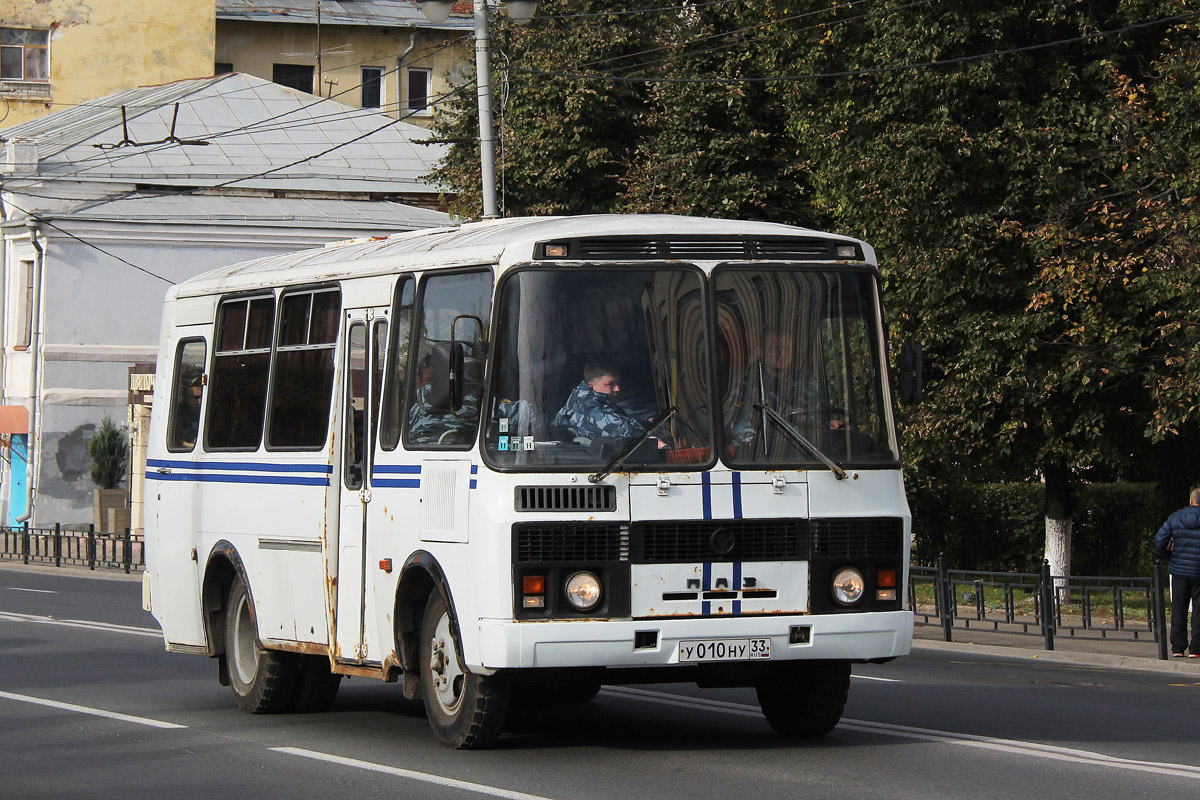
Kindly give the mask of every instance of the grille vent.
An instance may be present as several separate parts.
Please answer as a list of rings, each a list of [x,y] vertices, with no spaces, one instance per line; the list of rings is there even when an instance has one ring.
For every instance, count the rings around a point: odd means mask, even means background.
[[[682,563],[716,561],[788,560],[895,557],[903,552],[903,523],[897,518],[840,518],[836,519],[812,519],[653,521],[635,523],[632,527],[633,560],[638,563]],[[728,549],[728,534],[732,534],[732,549]]]
[[[731,260],[754,259],[783,260],[821,260],[833,258],[836,244],[852,244],[819,237],[679,237],[593,237],[554,242],[567,246],[569,259],[594,260],[682,259],[687,260]],[[857,259],[862,259],[862,254],[856,246]]]
[[[629,531],[627,526],[616,523],[575,523],[553,524],[530,523],[514,525],[515,560],[517,564],[582,562],[629,561]]]
[[[634,561],[641,563],[667,563],[709,561],[772,561],[801,560],[807,558],[809,549],[805,520],[730,520],[658,521],[634,524]],[[732,534],[732,549],[728,549],[729,534]]]
[[[812,539],[812,556],[819,558],[850,558],[897,556],[903,551],[903,525],[901,519],[887,518],[840,518],[836,519],[814,519],[809,522]]]
[[[517,486],[515,500],[515,510],[519,512],[554,511],[601,512],[616,510],[616,487],[609,485],[599,486]]]

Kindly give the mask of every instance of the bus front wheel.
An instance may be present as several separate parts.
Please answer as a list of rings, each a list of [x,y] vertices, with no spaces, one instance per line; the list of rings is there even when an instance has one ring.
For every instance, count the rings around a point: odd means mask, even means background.
[[[421,628],[420,670],[423,699],[428,719],[435,736],[445,745],[455,749],[473,749],[488,746],[502,733],[510,700],[510,687],[499,677],[476,675],[464,669],[452,631],[453,621],[442,595],[435,591],[427,604]]]
[[[239,577],[235,581],[227,598],[225,627],[226,657],[231,688],[242,711],[256,714],[286,712],[295,687],[299,664],[295,654],[268,650],[261,647],[249,593],[243,579]]]
[[[776,732],[786,736],[803,737],[820,737],[831,731],[840,721],[848,695],[851,670],[849,662],[839,661],[796,662],[773,671],[758,682],[755,687],[760,706],[766,720]]]

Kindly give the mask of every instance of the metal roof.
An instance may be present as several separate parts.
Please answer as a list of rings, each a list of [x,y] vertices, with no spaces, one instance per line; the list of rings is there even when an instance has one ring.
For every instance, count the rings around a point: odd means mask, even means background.
[[[418,27],[443,30],[471,29],[473,24],[471,4],[467,2],[465,13],[454,13],[443,23],[436,25],[430,23],[412,0],[319,0],[322,24],[355,25],[367,25],[385,27]],[[316,24],[316,4],[311,0],[216,0],[216,18],[223,19],[308,24]]]
[[[21,166],[9,177],[210,187],[228,184],[241,188],[302,189],[355,193],[428,194],[438,191],[423,179],[445,152],[445,145],[419,145],[430,136],[426,129],[382,114],[310,95],[246,74],[236,73],[181,81],[120,92],[1,130],[0,139],[33,142],[37,148],[37,165]],[[173,135],[186,143],[164,140]]]
[[[48,219],[68,219],[72,221],[225,225],[249,225],[271,227],[308,227],[345,228],[347,232],[360,231],[393,232],[399,230],[445,226],[448,218],[444,213],[424,208],[387,201],[359,201],[342,199],[250,196],[139,193],[78,206],[62,214],[48,213],[40,215]]]
[[[592,215],[572,217],[530,217],[492,220],[451,227],[394,234],[386,238],[332,243],[320,248],[252,260],[211,271],[171,289],[176,296],[190,296],[248,288],[268,282],[297,283],[393,272],[398,270],[462,264],[511,264],[532,259],[534,243],[569,237],[594,236],[646,236],[665,235],[698,236],[826,237],[861,244],[868,263],[875,263],[874,250],[865,243],[850,238],[782,224],[663,215]]]

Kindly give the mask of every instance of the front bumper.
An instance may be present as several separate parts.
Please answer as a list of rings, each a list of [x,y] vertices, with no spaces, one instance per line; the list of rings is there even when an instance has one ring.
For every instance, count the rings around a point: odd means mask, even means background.
[[[794,660],[872,660],[907,655],[912,647],[913,615],[909,610],[821,615],[794,615],[717,618],[679,618],[648,620],[587,620],[519,622],[481,619],[477,628],[476,657],[468,667],[481,672],[515,668],[636,667],[678,667],[678,643],[683,640],[771,638],[771,662]],[[635,635],[652,631],[657,633],[655,647],[635,647]],[[809,626],[808,642],[791,644],[791,626]]]

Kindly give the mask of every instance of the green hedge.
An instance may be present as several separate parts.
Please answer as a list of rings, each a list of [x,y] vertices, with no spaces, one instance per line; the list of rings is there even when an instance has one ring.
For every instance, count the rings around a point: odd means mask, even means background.
[[[908,497],[913,515],[914,544],[913,561],[918,564],[936,565],[938,554],[945,551],[950,569],[1036,572],[1044,555],[1045,531],[1042,484],[1015,484],[941,484],[930,487],[908,487]],[[1149,575],[1154,562],[1153,536],[1161,524],[1162,501],[1153,483],[1082,484],[1074,488],[1075,510],[1072,543],[1072,573],[1076,575],[1125,576]]]

